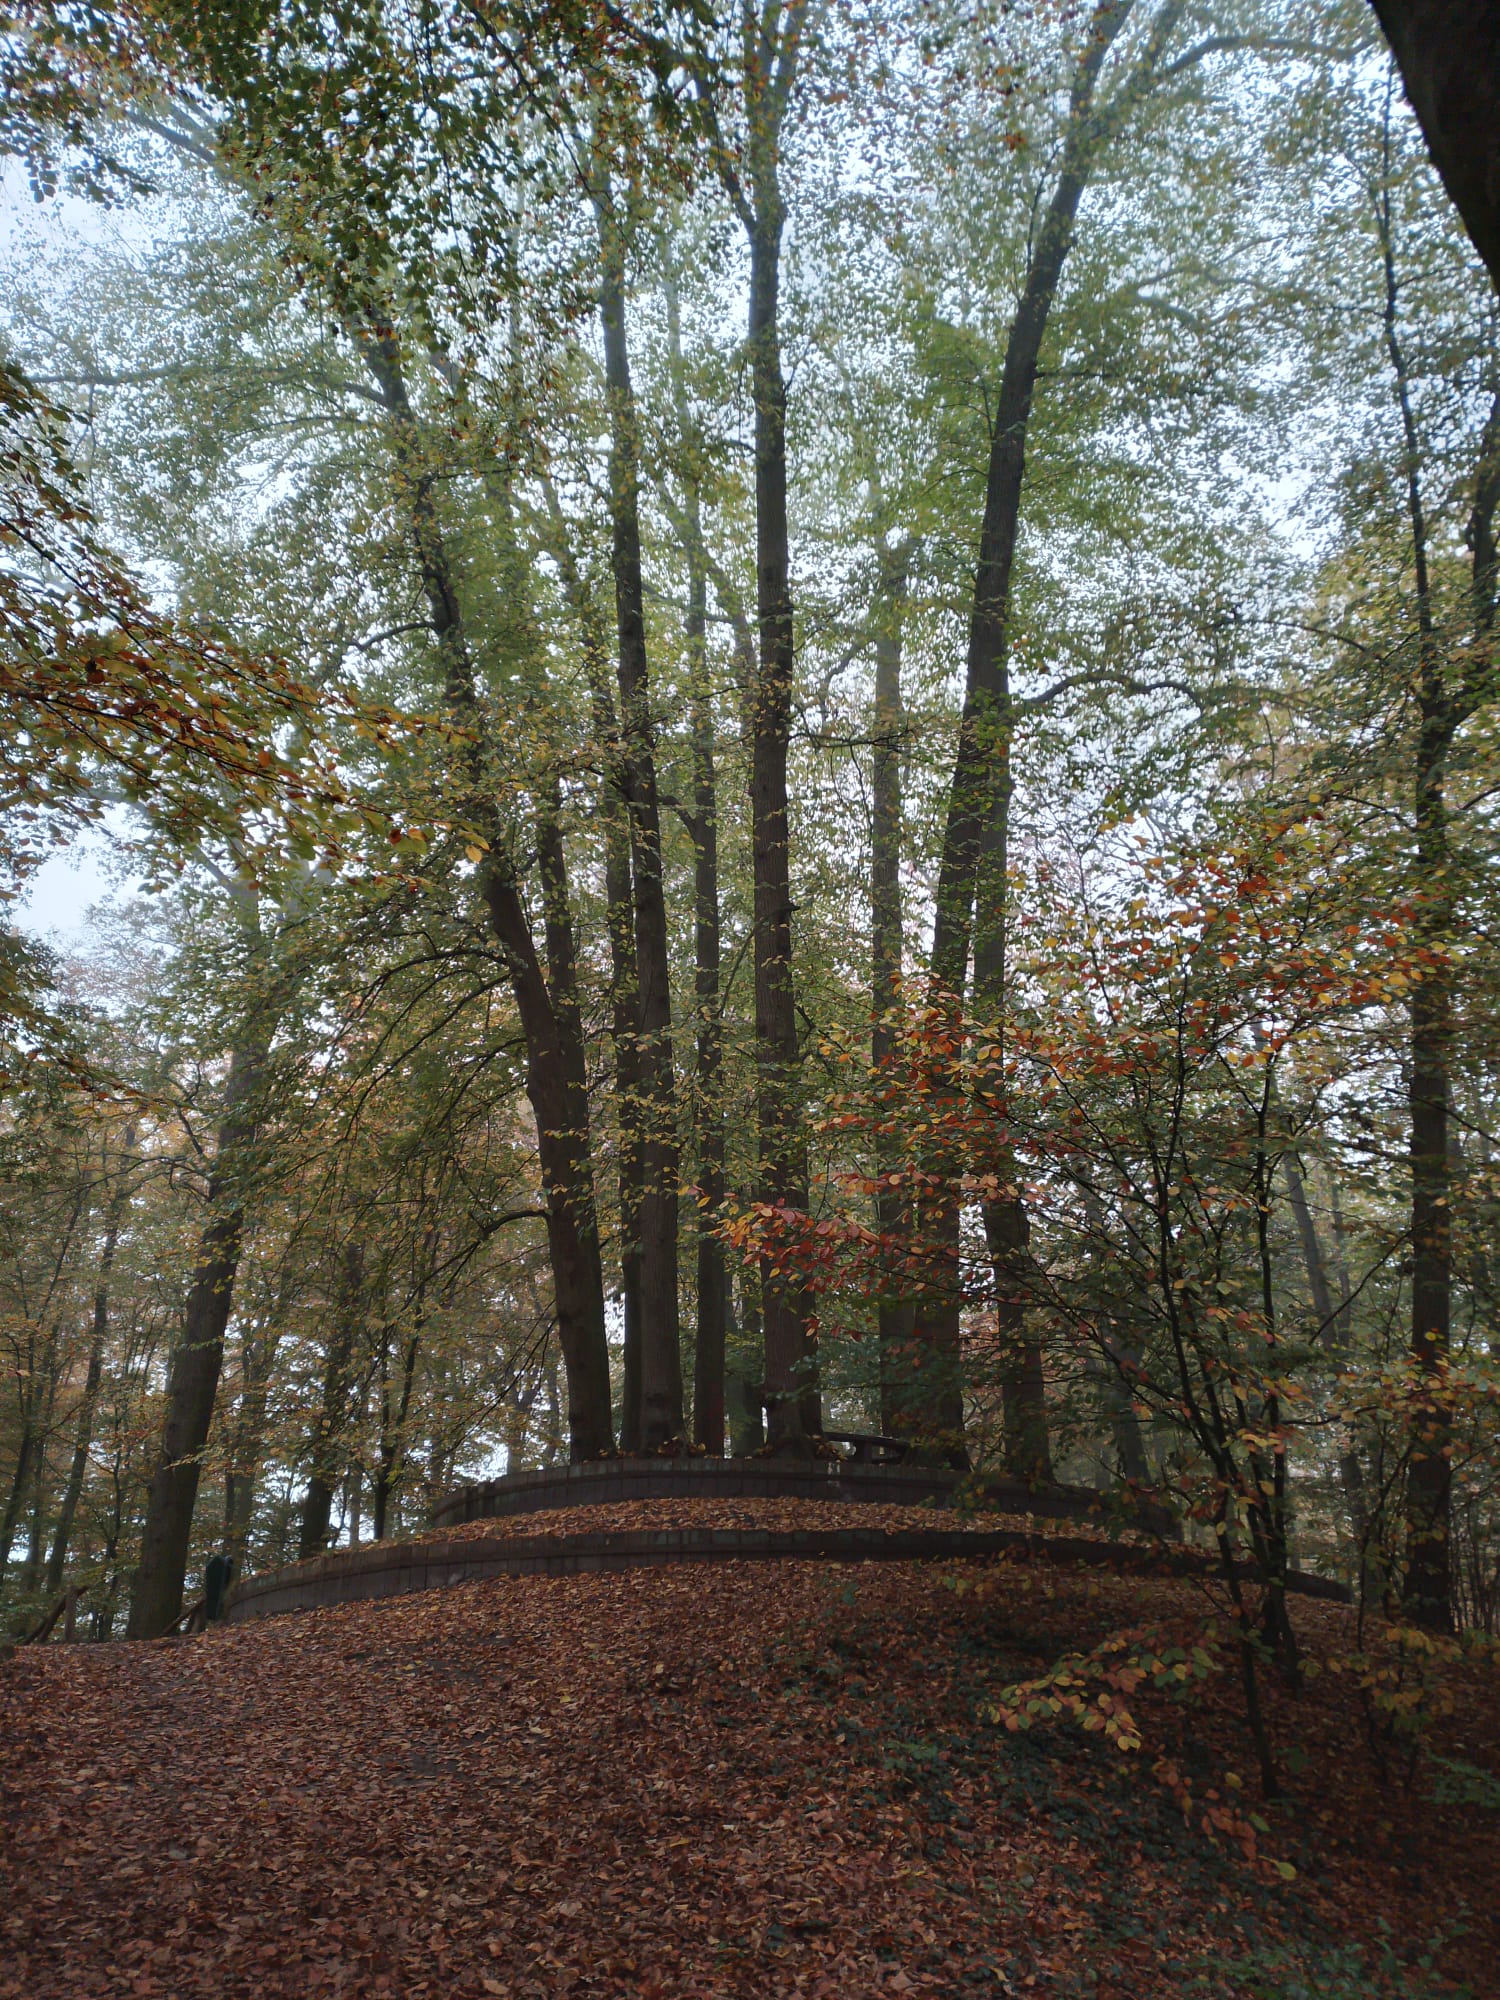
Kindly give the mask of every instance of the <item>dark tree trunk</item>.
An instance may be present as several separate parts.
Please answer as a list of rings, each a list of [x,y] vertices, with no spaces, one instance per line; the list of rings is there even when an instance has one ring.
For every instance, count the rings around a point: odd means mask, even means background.
[[[743,1457],[759,1453],[765,1445],[763,1387],[742,1360],[728,1371],[728,1396],[731,1426],[731,1449],[734,1456]],[[743,1352],[758,1357],[763,1353],[763,1340],[758,1303],[742,1294]],[[732,1339],[732,1323],[728,1330]]]
[[[1450,1348],[1452,1251],[1448,1128],[1453,992],[1446,952],[1453,933],[1454,901],[1446,794],[1447,760],[1459,718],[1447,686],[1434,612],[1421,473],[1422,455],[1398,323],[1398,289],[1389,185],[1376,199],[1385,278],[1385,333],[1403,431],[1405,483],[1416,599],[1416,743],[1413,795],[1415,881],[1418,886],[1417,938],[1433,956],[1410,1001],[1407,1081],[1411,1183],[1411,1298],[1410,1353],[1419,1377],[1432,1385],[1432,1399],[1414,1410],[1409,1428],[1406,1497],[1407,1545],[1402,1607],[1413,1622],[1439,1631],[1452,1628],[1449,1534],[1451,1515],[1451,1435],[1442,1388]]]
[[[1042,1347],[1031,1330],[1027,1311],[1030,1271],[1030,1219],[1018,1179],[1016,1156],[1003,1134],[1008,1113],[1005,1099],[1004,1048],[1008,1001],[1006,974],[1009,893],[1007,877],[1012,792],[1010,695],[1007,666],[1002,656],[998,669],[999,736],[993,753],[991,809],[983,836],[976,884],[974,994],[974,1017],[992,1030],[993,1074],[979,1083],[991,1096],[1000,1139],[992,1170],[1005,1193],[984,1203],[982,1213],[995,1290],[997,1347],[1001,1372],[1004,1465],[1008,1476],[1039,1486],[1053,1481]]]
[[[782,1208],[807,1209],[808,1168],[793,964],[787,778],[795,658],[787,515],[786,388],[781,359],[779,315],[780,256],[785,216],[779,181],[780,137],[798,74],[809,11],[808,0],[774,0],[761,10],[744,1],[738,16],[742,65],[738,86],[746,133],[743,148],[721,144],[717,126],[721,75],[699,67],[694,76],[713,133],[715,158],[730,202],[746,234],[750,259],[748,346],[754,414],[758,659],[745,710],[751,750],[750,784],[759,1199]],[[770,1441],[778,1449],[802,1454],[822,1427],[808,1287],[769,1256],[761,1261],[761,1306],[764,1334],[764,1397]]]
[[[17,1456],[3,1514],[0,1518],[0,1582],[7,1575],[16,1532],[25,1502],[25,1496],[33,1471],[33,1460],[40,1442],[32,1411],[37,1389],[33,1386],[23,1400],[22,1420],[17,1446]]]
[[[1491,0],[1371,0],[1401,71],[1406,91],[1440,176],[1494,282],[1500,287],[1500,8]]]
[[[406,1450],[406,1428],[426,1317],[419,1294],[414,1322],[402,1347],[400,1377],[394,1411],[390,1400],[388,1371],[382,1377],[381,1427],[376,1471],[372,1483],[372,1533],[375,1540],[384,1540],[388,1531],[388,1514],[394,1485],[400,1473]]]
[[[904,961],[904,931],[900,877],[902,814],[901,771],[904,723],[901,671],[910,546],[904,539],[895,546],[880,545],[874,646],[875,664],[871,844],[872,1010],[871,1063],[877,1075],[891,1062],[895,1045],[890,1014],[899,1003]],[[914,1311],[910,1301],[893,1292],[877,1301],[881,1429],[892,1435],[904,1426],[904,1394],[911,1357]],[[876,1198],[876,1223],[883,1237],[894,1246],[910,1227],[910,1199],[900,1190],[882,1186]],[[877,1158],[877,1173],[887,1177],[899,1167],[904,1153],[895,1133],[884,1137]]]
[[[630,833],[619,729],[608,664],[608,649],[594,595],[575,558],[555,492],[549,479],[545,486],[551,522],[550,548],[558,564],[566,599],[579,625],[582,657],[592,705],[594,732],[604,765],[602,789],[606,916],[611,962],[611,1032],[615,1065],[615,1094],[618,1136],[617,1175],[621,1301],[623,1324],[621,1446],[627,1453],[640,1450],[641,1232],[640,1206],[643,1170],[637,1056],[639,1014]]]
[[[723,1248],[717,1233],[725,1190],[725,1136],[722,1098],[720,992],[720,931],[715,724],[706,653],[706,572],[696,545],[689,555],[688,657],[691,680],[694,793],[695,903],[695,997],[698,1014],[695,1126],[699,1182],[697,1229],[697,1325],[694,1356],[694,1442],[716,1456],[723,1455],[725,1439],[725,1375],[728,1283]],[[697,490],[690,500],[696,528]]]
[[[245,1175],[257,1134],[255,1098],[261,1082],[267,1042],[258,1038],[233,1051],[208,1191],[209,1220],[202,1234],[180,1341],[172,1358],[161,1448],[148,1493],[146,1519],[127,1626],[129,1639],[152,1639],[171,1627],[181,1614],[189,1546],[203,1453],[211,1426],[244,1229]]]
[[[1288,1152],[1283,1159],[1283,1169],[1321,1341],[1335,1367],[1346,1359],[1350,1342],[1349,1301],[1343,1292],[1336,1303],[1317,1223],[1308,1198],[1304,1177],[1296,1157]],[[1353,1539],[1361,1554],[1362,1567],[1368,1565],[1370,1515],[1362,1465],[1351,1439],[1346,1439],[1339,1452],[1339,1470]]]
[[[684,1427],[677,1268],[680,1161],[671,1019],[670,956],[644,610],[639,519],[638,417],[631,382],[626,328],[623,235],[606,193],[598,202],[601,261],[601,320],[611,427],[609,478],[618,645],[617,654],[623,753],[621,767],[629,813],[634,899],[638,1018],[636,1074],[641,1120],[640,1259],[640,1445],[648,1451],[681,1436]]]
[[[1102,64],[1131,10],[1131,0],[1098,7],[1075,71],[1058,180],[1038,233],[1023,291],[1010,327],[993,425],[969,632],[966,684],[942,845],[930,966],[933,986],[959,1008],[965,991],[975,909],[987,841],[992,859],[982,893],[991,900],[982,920],[1003,953],[1004,870],[1011,788],[1009,757],[1014,722],[1008,676],[1008,632],[1012,575],[1020,524],[1027,436],[1042,348],[1081,200],[1096,161],[1101,137],[1094,96]],[[932,1299],[918,1314],[915,1344],[925,1386],[913,1397],[912,1429],[943,1441],[961,1429],[958,1283],[960,1213],[956,1202],[948,1199],[924,1218],[924,1232],[932,1236],[939,1266],[946,1263],[953,1276],[954,1295]],[[1016,1266],[1028,1233],[1024,1215],[985,1217],[1003,1301],[1017,1294]],[[1038,1372],[1024,1356],[1012,1370],[1011,1401],[1034,1392]],[[1015,1328],[1005,1327],[1000,1338],[1015,1341]],[[1023,1441],[1038,1426],[1022,1425]]]
[[[26,1558],[23,1565],[20,1586],[23,1597],[31,1599],[39,1593],[43,1581],[45,1516],[49,1492],[47,1443],[52,1433],[59,1371],[59,1336],[55,1327],[49,1341],[43,1376],[43,1394],[38,1432],[39,1446],[32,1458],[32,1475]]]
[[[46,1320],[68,1261],[74,1236],[87,1211],[91,1192],[87,1178],[79,1177],[66,1223],[52,1251],[50,1278],[32,1316],[25,1341],[25,1365],[22,1371],[16,1461],[4,1509],[0,1516],[0,1587],[6,1581],[16,1533],[29,1491],[34,1495],[45,1451],[47,1428],[44,1406],[49,1369],[46,1357],[55,1353],[57,1334],[54,1325],[44,1350],[39,1352],[36,1322]]]
[[[309,1477],[301,1514],[298,1559],[304,1560],[322,1553],[328,1544],[333,1499],[344,1470],[344,1450],[348,1413],[350,1366],[364,1300],[364,1259],[362,1243],[352,1240],[346,1244],[337,1307],[325,1359],[319,1409],[311,1440]]]
[[[750,348],[755,414],[756,522],[759,665],[753,710],[751,801],[760,1201],[797,1211],[808,1208],[808,1175],[794,981],[787,780],[794,669],[793,613],[790,589],[787,501],[786,394],[779,345],[779,263],[784,212],[771,166],[760,177],[751,236]],[[808,1293],[800,1279],[767,1256],[761,1266],[768,1436],[774,1446],[797,1451],[822,1428]]]
[[[61,1589],[78,1507],[85,1482],[95,1414],[101,1382],[108,1327],[111,1274],[129,1191],[128,1181],[137,1129],[130,1125],[123,1136],[117,1184],[108,1204],[94,1302],[90,1349],[84,1391],[79,1408],[74,1453],[59,1510],[46,1579],[49,1592]]]
[[[395,335],[387,328],[364,329],[356,338],[390,419],[400,487],[433,630],[443,663],[446,706],[468,733],[470,795],[464,807],[488,848],[478,873],[482,901],[506,965],[527,1048],[527,1088],[536,1128],[538,1155],[545,1197],[555,1308],[568,1385],[571,1453],[575,1460],[596,1457],[614,1448],[601,1262],[594,1200],[586,1093],[578,1088],[576,1049],[558,1013],[537,953],[531,925],[507,852],[508,832],[494,800],[490,734],[465,636],[456,584],[436,509],[434,480],[409,398]]]
[[[695,996],[697,1019],[694,1114],[694,1137],[698,1180],[697,1235],[697,1321],[694,1348],[694,1443],[717,1457],[725,1450],[727,1338],[729,1291],[724,1251],[717,1234],[725,1191],[725,1133],[722,1097],[721,942],[715,711],[707,648],[708,564],[703,530],[700,482],[701,442],[691,413],[684,374],[677,278],[667,259],[665,282],[670,361],[685,493],[679,531],[689,572],[685,632],[689,677],[694,807],[689,822],[694,848]]]

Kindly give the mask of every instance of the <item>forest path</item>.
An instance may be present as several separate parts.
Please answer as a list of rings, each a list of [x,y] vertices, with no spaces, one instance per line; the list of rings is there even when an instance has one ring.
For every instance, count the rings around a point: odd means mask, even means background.
[[[1397,1920],[1413,1894],[1430,1920],[1457,1905],[1444,1877],[1403,1887],[1397,1857],[1371,1858],[1378,1801],[1351,1797],[1346,1715],[1315,1692],[1298,1713],[1308,1777],[1274,1837],[1307,1870],[1294,1885],[1267,1884],[1184,1824],[1147,1772],[1078,1735],[1008,1737],[981,1719],[980,1704],[998,1684],[1128,1620],[1195,1612],[1198,1596],[1181,1582],[1016,1573],[986,1611],[947,1589],[941,1566],[781,1563],[497,1580],[141,1645],[28,1648],[0,1671],[0,1995],[9,2000],[92,2000],[92,1996],[550,1996],[556,1994],[706,1996],[1030,1993],[1137,1999],[1252,1989],[1212,1965],[1255,1948],[1303,1968],[1373,1907]],[[1246,1760],[1231,1690],[1215,1687],[1206,1709],[1151,1718],[1172,1750],[1218,1770]],[[1467,1959],[1500,1959],[1493,1901],[1477,1895]],[[1320,1641],[1336,1638],[1348,1621],[1334,1606],[1306,1605],[1297,1615]],[[1470,1893],[1500,1870],[1500,1844],[1466,1848]]]

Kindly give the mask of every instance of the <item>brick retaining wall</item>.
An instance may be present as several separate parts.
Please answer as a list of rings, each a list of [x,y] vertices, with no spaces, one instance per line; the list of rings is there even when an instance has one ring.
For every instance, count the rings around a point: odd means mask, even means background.
[[[562,1575],[694,1561],[790,1559],[851,1563],[871,1560],[968,1559],[1012,1555],[1148,1575],[1207,1574],[1214,1568],[1209,1558],[1189,1550],[1153,1550],[1076,1537],[1045,1536],[1018,1530],[981,1533],[942,1529],[895,1532],[861,1529],[774,1531],[695,1528],[546,1536],[372,1544],[251,1577],[232,1591],[225,1614],[230,1622],[426,1590],[497,1576]],[[1293,1573],[1288,1587],[1302,1594],[1347,1603],[1350,1594],[1341,1584]]]
[[[1033,1490],[1020,1481],[907,1465],[856,1465],[846,1461],[792,1461],[785,1458],[613,1458],[556,1466],[455,1488],[441,1497],[432,1513],[435,1528],[535,1511],[657,1498],[800,1498],[911,1506],[934,1500],[946,1504],[960,1485],[991,1511],[1051,1519],[1100,1522],[1117,1517],[1118,1500],[1087,1487],[1060,1487]],[[1167,1508],[1144,1500],[1124,1507],[1123,1517],[1168,1540],[1180,1539],[1177,1523]]]

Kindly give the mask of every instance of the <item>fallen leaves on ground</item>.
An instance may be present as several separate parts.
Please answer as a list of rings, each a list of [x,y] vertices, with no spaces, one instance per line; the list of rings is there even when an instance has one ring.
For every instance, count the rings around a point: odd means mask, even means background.
[[[738,1498],[674,1497],[594,1504],[484,1518],[415,1537],[418,1541],[702,1528],[776,1531],[860,1529],[899,1533],[1024,1531],[1041,1535],[1110,1539],[1105,1530],[1092,1523],[1031,1514],[964,1511],[930,1506],[751,1496]],[[1137,1541],[1145,1539],[1137,1533],[1118,1538]]]
[[[999,1685],[1126,1622],[1192,1616],[1203,1604],[1194,1585],[1015,1565],[980,1605],[946,1588],[943,1564],[744,1563],[549,1578],[505,1578],[142,1645],[37,1647],[0,1670],[0,1996],[24,2000],[474,1996],[641,1995],[653,2000],[983,1993],[1158,2000],[1181,1994],[1416,1992],[1418,1987],[1311,1983],[1384,1920],[1414,1950],[1467,1909],[1468,1936],[1446,1942],[1441,1963],[1491,1994],[1500,1953],[1498,1814],[1380,1793],[1334,1679],[1272,1702],[1274,1728],[1299,1748],[1293,1803],[1272,1813],[1273,1840],[1298,1863],[1296,1883],[1270,1887],[1184,1822],[1140,1758],[1127,1763],[1077,1733],[998,1733],[981,1715]],[[1196,1710],[1141,1704],[1161,1747],[1210,1781],[1253,1770],[1226,1675]],[[1476,1681],[1447,1751],[1494,1765],[1494,1688]],[[1311,1604],[1296,1614],[1313,1650],[1348,1643],[1349,1613]],[[1282,1963],[1306,1983],[1274,1985],[1262,1970]]]

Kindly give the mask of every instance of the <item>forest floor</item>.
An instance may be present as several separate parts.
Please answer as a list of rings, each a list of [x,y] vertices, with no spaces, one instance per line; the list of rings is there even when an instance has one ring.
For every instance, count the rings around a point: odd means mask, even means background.
[[[1500,1768],[1500,1669],[1454,1668],[1430,1748],[1451,1761],[1380,1773],[1346,1675],[1316,1674],[1301,1694],[1268,1697],[1289,1795],[1266,1812],[1256,1860],[1204,1830],[1202,1813],[1258,1810],[1236,1674],[1213,1675],[1192,1703],[1134,1697],[1146,1743],[1128,1756],[1068,1725],[1008,1734],[987,1715],[1000,1687],[1127,1625],[1192,1626],[1209,1608],[1200,1585],[1009,1562],[964,1569],[987,1590],[955,1592],[956,1564],[746,1562],[560,1577],[503,1578],[145,1644],[26,1648],[0,1667],[0,1995],[6,2000],[83,2000],[105,1995],[467,2000],[467,1996],[736,1996],[1012,1995],[1148,2000],[1162,1996],[1500,1995],[1500,1813],[1478,1772]],[[1294,1603],[1299,1636],[1314,1663],[1354,1645],[1353,1614],[1321,1603]],[[1191,1817],[1160,1779],[1164,1759],[1193,1787]]]

